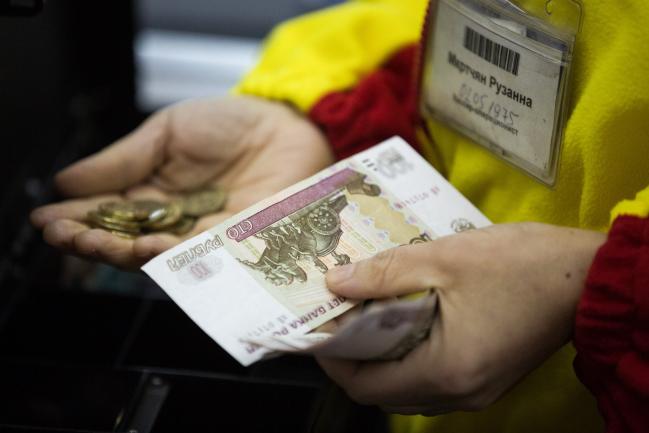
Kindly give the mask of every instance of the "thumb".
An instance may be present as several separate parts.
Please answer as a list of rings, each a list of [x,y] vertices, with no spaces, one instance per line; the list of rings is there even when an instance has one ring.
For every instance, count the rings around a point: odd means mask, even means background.
[[[56,179],[57,186],[64,195],[71,196],[83,196],[120,191],[141,182],[151,175],[164,156],[164,146],[167,139],[167,116],[166,112],[160,112],[149,119],[134,131],[101,151],[82,160],[70,166],[57,174]]]
[[[326,274],[326,285],[332,292],[353,299],[384,298],[403,295],[438,286],[440,281],[440,273],[436,271],[430,252],[434,242],[430,243],[404,246],[386,250],[368,259],[344,266],[331,269]]]

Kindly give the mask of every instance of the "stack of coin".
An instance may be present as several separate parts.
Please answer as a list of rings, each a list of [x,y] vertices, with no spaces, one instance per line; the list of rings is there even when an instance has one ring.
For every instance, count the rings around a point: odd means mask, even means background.
[[[93,227],[103,229],[124,238],[133,239],[140,235],[156,232],[167,232],[177,235],[184,235],[192,230],[197,219],[205,215],[223,210],[226,200],[226,192],[220,187],[213,187],[184,193],[176,200],[167,203],[151,200],[143,200],[108,202],[100,204],[97,210],[88,212],[86,220]]]

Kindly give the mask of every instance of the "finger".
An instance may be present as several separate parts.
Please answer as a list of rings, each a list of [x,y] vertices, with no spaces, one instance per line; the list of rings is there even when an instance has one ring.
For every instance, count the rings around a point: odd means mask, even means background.
[[[131,269],[137,267],[140,263],[132,254],[132,241],[120,238],[105,231],[97,229],[91,229],[87,226],[76,221],[60,219],[47,224],[44,228],[44,239],[48,244],[83,257],[98,260],[121,267]]]
[[[140,262],[145,263],[163,252],[173,247],[182,241],[180,237],[165,233],[161,233],[159,234],[149,235],[138,238],[134,241],[133,248],[133,254]]]
[[[191,231],[190,236],[194,236],[195,235],[203,232],[209,229],[231,217],[233,213],[228,211],[225,211],[214,214],[211,214],[203,217],[198,220],[193,230]]]
[[[97,260],[122,268],[132,270],[138,268],[145,262],[133,254],[133,240],[122,238],[100,229],[89,229],[76,234],[73,239],[73,246],[74,250],[78,255]]]
[[[405,364],[401,361],[373,362],[362,362],[316,357],[317,361],[330,378],[345,390],[353,400],[362,404],[370,404],[404,406],[421,404],[421,398],[418,391],[421,387],[420,372],[417,371],[416,364],[409,363]]]
[[[53,246],[66,252],[76,252],[74,246],[74,237],[78,234],[89,229],[87,225],[72,220],[64,219],[58,219],[44,226],[43,235],[44,241]]]
[[[316,356],[315,358],[317,362],[329,377],[341,387],[345,389],[350,379],[354,377],[359,368],[361,363],[358,361],[352,361]]]
[[[328,333],[332,334],[335,333],[339,326],[338,322],[334,319],[321,325],[314,329],[314,332],[319,333]]]
[[[121,199],[121,196],[112,194],[114,195],[106,195],[96,196],[84,199],[79,199],[67,200],[62,202],[44,206],[34,209],[30,215],[30,219],[33,225],[38,228],[42,228],[46,225],[58,219],[68,219],[72,220],[83,221],[90,210],[94,210],[102,203]]]
[[[133,250],[134,255],[142,262],[146,262],[165,251],[173,247],[184,240],[190,238],[207,230],[231,216],[230,212],[223,212],[218,214],[215,214],[200,218],[194,228],[188,233],[182,236],[177,236],[167,233],[161,233],[144,236],[136,239],[134,243]]]
[[[368,259],[351,264],[331,269],[326,273],[326,283],[328,288],[335,293],[354,299],[384,298],[406,294],[438,286],[441,282],[441,273],[437,271],[431,258],[430,249],[435,247],[433,242],[424,244],[410,245],[386,250]]]
[[[61,192],[69,196],[82,196],[123,190],[128,187],[141,182],[151,175],[164,158],[164,147],[167,135],[166,128],[166,115],[164,111],[153,116],[133,132],[101,151],[74,164],[57,174],[56,183]]]

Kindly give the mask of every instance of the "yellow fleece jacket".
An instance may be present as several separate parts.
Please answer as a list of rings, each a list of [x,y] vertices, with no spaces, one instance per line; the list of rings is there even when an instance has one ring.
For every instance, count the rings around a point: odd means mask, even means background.
[[[610,219],[621,213],[646,217],[649,212],[649,82],[645,77],[649,67],[648,27],[649,23],[649,3],[644,0],[613,1],[583,0],[582,30],[576,43],[569,111],[556,185],[548,188],[501,161],[467,138],[437,122],[429,122],[433,140],[424,142],[424,152],[458,189],[494,222],[534,221],[606,231]],[[306,112],[326,94],[350,88],[402,47],[418,41],[428,2],[423,0],[355,0],[295,19],[281,25],[270,35],[258,65],[243,79],[236,91],[291,103]],[[399,432],[498,432],[595,432],[603,429],[593,400],[574,375],[571,364],[574,354],[572,347],[565,347],[524,380],[494,406],[479,413],[458,413],[435,418],[413,417],[395,417],[392,424]],[[546,0],[523,0],[518,4],[533,9],[544,5]]]

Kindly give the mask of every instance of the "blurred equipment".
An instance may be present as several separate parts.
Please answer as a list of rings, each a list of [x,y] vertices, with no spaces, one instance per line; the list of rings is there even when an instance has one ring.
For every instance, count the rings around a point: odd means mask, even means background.
[[[255,64],[261,41],[255,38],[191,33],[156,29],[142,29],[137,35],[135,45],[135,53],[137,65],[137,104],[140,109],[150,111],[185,99],[209,96],[224,96],[239,80],[243,74]]]
[[[140,0],[136,5],[136,15],[139,29],[136,35],[135,56],[137,67],[137,104],[143,110],[153,110],[184,99],[210,95],[224,96],[255,63],[262,39],[276,23],[297,15],[340,2],[340,0],[227,0],[191,0],[180,3],[173,0]]]

